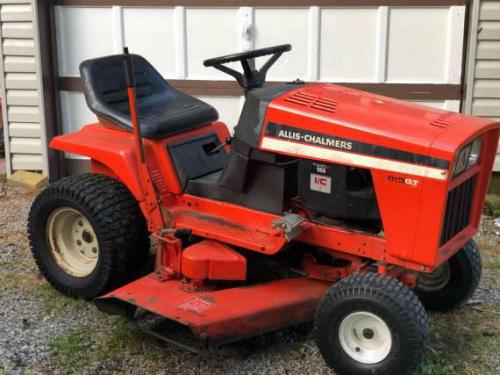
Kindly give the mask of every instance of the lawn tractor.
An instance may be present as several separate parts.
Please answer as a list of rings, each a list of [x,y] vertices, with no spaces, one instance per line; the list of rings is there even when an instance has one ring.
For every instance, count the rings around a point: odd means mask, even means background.
[[[41,272],[53,287],[66,295],[94,300],[100,309],[151,322],[145,329],[159,337],[192,348],[216,347],[234,341],[314,319],[314,336],[326,364],[342,374],[406,374],[419,365],[428,335],[426,309],[446,310],[464,303],[478,286],[481,270],[480,254],[472,238],[477,231],[498,143],[500,125],[490,120],[434,109],[327,83],[305,83],[300,80],[283,84],[264,85],[269,68],[292,46],[280,45],[206,60],[203,64],[231,75],[243,89],[246,100],[233,134],[210,105],[173,88],[144,57],[127,53],[83,61],[80,66],[86,102],[99,121],[76,132],[55,137],[49,145],[54,149],[90,158],[91,172],[62,178],[45,188],[31,205],[28,228],[31,250]],[[182,338],[177,340],[169,334],[183,326]]]

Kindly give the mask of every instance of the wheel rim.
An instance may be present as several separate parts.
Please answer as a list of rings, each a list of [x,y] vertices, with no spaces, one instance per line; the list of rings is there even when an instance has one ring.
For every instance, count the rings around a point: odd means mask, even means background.
[[[86,217],[78,211],[69,207],[61,207],[52,212],[47,222],[47,231],[51,254],[58,265],[62,270],[71,275],[77,277],[85,277],[92,273],[97,264],[99,253],[99,248],[96,234],[92,226]]]
[[[439,267],[431,273],[427,274],[421,273],[418,278],[418,289],[429,292],[441,290],[449,283],[451,275],[451,271],[450,267],[448,263],[445,263]]]
[[[392,346],[392,335],[390,330],[386,323],[379,317],[369,312],[355,312],[345,317],[341,323],[339,329],[339,341],[344,351],[353,359],[364,364],[373,364],[381,362],[387,357],[391,350]]]

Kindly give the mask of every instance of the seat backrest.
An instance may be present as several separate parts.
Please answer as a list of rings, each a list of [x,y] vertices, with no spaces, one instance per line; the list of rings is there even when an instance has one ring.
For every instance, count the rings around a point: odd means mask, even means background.
[[[114,55],[87,60],[80,64],[80,72],[84,82],[84,93],[87,104],[92,111],[98,116],[114,122],[120,122],[120,116],[130,116],[124,64],[124,59],[123,55]],[[154,101],[156,97],[160,98],[171,88],[158,71],[144,58],[138,55],[131,55],[133,63],[136,81],[136,89],[137,105],[141,108],[141,103]],[[128,121],[124,121],[123,126],[128,127]]]

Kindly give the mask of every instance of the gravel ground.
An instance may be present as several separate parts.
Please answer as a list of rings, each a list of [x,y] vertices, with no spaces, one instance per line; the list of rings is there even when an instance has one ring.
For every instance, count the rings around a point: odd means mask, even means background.
[[[311,337],[310,324],[303,325],[247,340],[227,346],[219,351],[196,355],[146,336],[132,324],[120,318],[106,315],[98,311],[92,303],[67,298],[55,292],[40,276],[30,255],[25,234],[25,222],[33,195],[19,188],[5,187],[0,182],[0,374],[108,374],[112,373],[145,374],[332,374],[325,366]],[[481,285],[471,303],[454,313],[431,315],[431,349],[418,372],[422,374],[488,374],[500,373],[500,331],[499,324],[500,302],[499,239],[494,232],[492,219],[486,218],[477,239],[481,247],[486,249],[485,271]]]

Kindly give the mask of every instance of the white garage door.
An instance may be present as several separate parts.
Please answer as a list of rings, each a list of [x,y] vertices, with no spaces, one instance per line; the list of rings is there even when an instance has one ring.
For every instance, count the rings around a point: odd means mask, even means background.
[[[465,1],[309,1],[144,1],[68,0],[55,2],[55,27],[63,132],[75,131],[88,122],[95,121],[95,116],[86,108],[79,78],[78,65],[84,59],[121,52],[124,46],[150,60],[164,76],[176,86],[212,104],[218,109],[221,119],[231,127],[236,124],[242,104],[241,91],[229,76],[202,65],[204,59],[243,50],[285,43],[291,43],[294,49],[280,59],[267,76],[269,81],[286,81],[300,78],[306,81],[338,82],[451,110],[459,110],[465,6]],[[263,3],[282,6],[259,6]],[[238,5],[256,3],[254,7]],[[176,6],[158,6],[162,4],[173,4]],[[326,6],[307,6],[320,3]],[[221,3],[229,5],[220,8]]]

